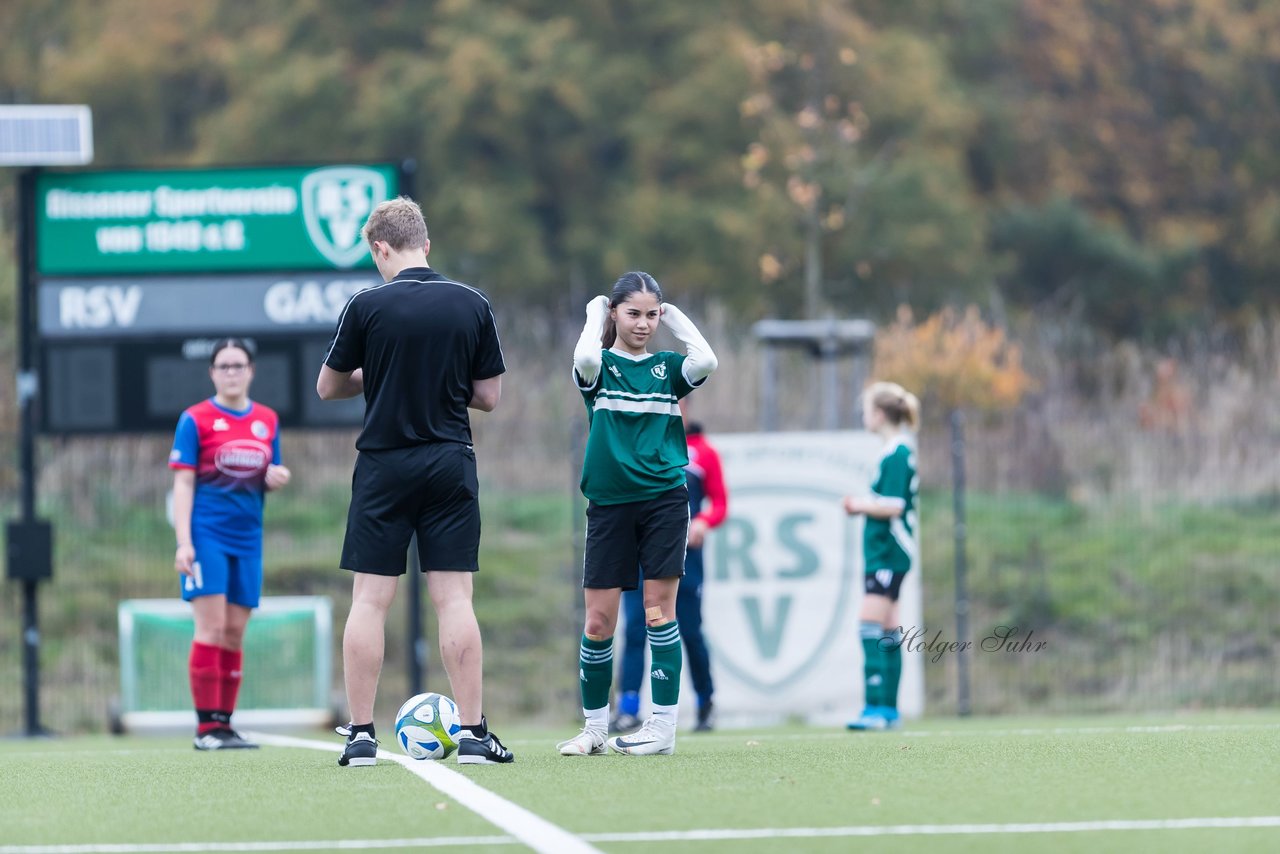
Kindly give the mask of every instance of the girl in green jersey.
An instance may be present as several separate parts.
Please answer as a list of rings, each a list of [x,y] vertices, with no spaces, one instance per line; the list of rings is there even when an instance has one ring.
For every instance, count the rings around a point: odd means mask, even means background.
[[[880,435],[886,443],[869,497],[845,496],[843,504],[847,514],[865,516],[863,543],[865,593],[860,611],[860,632],[864,654],[865,709],[861,715],[846,725],[851,730],[886,729],[898,725],[897,695],[901,666],[902,631],[899,622],[898,598],[903,579],[916,558],[918,479],[916,468],[914,433],[919,423],[919,402],[915,396],[895,383],[875,382],[862,395],[864,428]]]
[[[689,500],[684,471],[688,458],[679,400],[701,385],[718,365],[714,353],[692,322],[676,306],[663,302],[659,285],[648,273],[630,272],[618,279],[611,296],[598,296],[588,304],[586,322],[574,354],[574,379],[587,407],[590,428],[580,486],[588,501],[583,581],[586,619],[580,646],[579,675],[585,726],[580,734],[557,745],[561,755],[603,755],[609,748],[627,755],[673,754],[683,653],[674,605],[684,564],[689,522]],[[622,589],[635,590],[642,572],[646,627],[650,643],[652,715],[636,733],[608,738],[609,698],[613,673],[613,646]],[[662,323],[686,346],[686,355],[669,351],[649,353],[649,344]]]

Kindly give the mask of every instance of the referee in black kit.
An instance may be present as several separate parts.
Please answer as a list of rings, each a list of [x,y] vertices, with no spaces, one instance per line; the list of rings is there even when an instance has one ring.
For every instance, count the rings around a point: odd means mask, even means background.
[[[354,573],[353,599],[343,638],[344,678],[352,726],[339,766],[375,765],[377,748],[373,717],[376,689],[383,661],[385,620],[405,564],[410,537],[417,532],[420,561],[437,618],[442,659],[463,726],[457,738],[459,764],[509,763],[515,758],[488,729],[482,710],[482,639],[471,602],[481,526],[476,463],[467,408],[491,412],[499,402],[504,363],[491,305],[480,291],[448,279],[427,266],[430,244],[424,218],[417,203],[404,196],[378,204],[361,231],[385,283],[355,294],[345,306],[316,385],[323,400],[350,398],[363,393],[366,404],[340,566]]]

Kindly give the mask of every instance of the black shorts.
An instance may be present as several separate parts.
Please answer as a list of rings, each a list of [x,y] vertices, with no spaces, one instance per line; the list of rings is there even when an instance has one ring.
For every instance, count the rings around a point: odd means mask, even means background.
[[[886,568],[865,574],[865,594],[884,596],[894,602],[898,600],[902,583],[906,575],[906,572],[897,572]]]
[[[481,525],[475,453],[470,445],[444,442],[399,449],[360,452],[354,468],[351,501],[341,559],[342,568],[358,572],[395,577],[406,573],[406,554],[411,537],[416,531],[421,570],[477,571]]]
[[[686,486],[681,485],[649,500],[610,505],[588,504],[583,581],[583,588],[633,590],[637,588],[640,571],[646,579],[679,577],[683,575],[689,523],[689,494]]]

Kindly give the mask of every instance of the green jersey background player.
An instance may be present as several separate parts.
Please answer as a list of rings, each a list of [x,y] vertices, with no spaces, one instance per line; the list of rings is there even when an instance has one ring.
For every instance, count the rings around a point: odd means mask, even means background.
[[[602,755],[610,748],[629,755],[673,754],[683,650],[674,607],[684,564],[689,522],[689,499],[684,470],[688,457],[679,400],[701,385],[717,366],[716,356],[692,322],[675,306],[663,303],[659,284],[647,273],[631,271],[616,281],[611,296],[600,296],[588,303],[586,324],[574,352],[574,378],[587,406],[590,426],[580,486],[588,501],[583,581],[586,618],[580,645],[579,675],[585,726],[580,734],[557,745],[562,756]],[[652,715],[636,733],[608,738],[609,703],[613,674],[613,649],[622,589],[635,590],[641,570],[644,576],[643,599],[651,656]],[[686,355],[668,351],[650,353],[647,347],[662,322],[686,346]]]
[[[903,580],[916,558],[918,481],[915,453],[914,432],[919,424],[919,403],[916,397],[895,383],[879,382],[868,387],[862,396],[864,427],[884,438],[885,446],[869,498],[844,497],[845,512],[865,516],[863,543],[865,593],[860,612],[860,632],[864,654],[865,708],[860,716],[846,725],[851,730],[886,729],[898,725],[897,694],[901,671],[902,630],[899,624],[898,599]]]

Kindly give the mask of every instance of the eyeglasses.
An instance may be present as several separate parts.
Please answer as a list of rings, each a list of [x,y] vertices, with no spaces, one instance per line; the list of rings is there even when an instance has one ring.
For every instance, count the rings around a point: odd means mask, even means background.
[[[223,364],[217,364],[213,366],[214,370],[224,374],[234,374],[244,372],[250,367],[249,363],[225,363]]]

